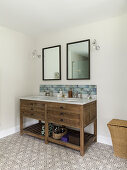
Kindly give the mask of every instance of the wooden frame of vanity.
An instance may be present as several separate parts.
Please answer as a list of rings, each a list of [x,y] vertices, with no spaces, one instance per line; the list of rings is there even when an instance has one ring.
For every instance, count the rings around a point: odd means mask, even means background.
[[[26,134],[42,139],[44,139],[46,144],[48,144],[48,142],[52,142],[58,144],[74,149],[80,151],[80,153],[83,157],[85,150],[92,142],[97,141],[97,105],[96,107],[97,102],[95,101],[85,104],[81,105],[75,104],[60,103],[54,102],[48,102],[32,100],[28,100],[20,99],[20,133],[21,135]],[[69,143],[64,142],[60,140],[56,140],[51,137],[48,136],[48,125],[49,123],[53,123],[59,125],[63,125],[71,128],[75,128],[80,130],[80,146]],[[90,139],[85,144],[84,135],[84,128],[90,124],[94,122],[94,133]],[[30,126],[25,128],[23,128],[23,117],[33,118],[34,119],[39,120],[39,123]],[[45,136],[42,136],[41,131],[42,124],[41,121],[45,121]]]

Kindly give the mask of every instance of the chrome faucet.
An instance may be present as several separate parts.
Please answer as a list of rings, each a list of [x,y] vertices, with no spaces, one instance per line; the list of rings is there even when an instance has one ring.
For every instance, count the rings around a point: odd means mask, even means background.
[[[45,96],[50,96],[50,91],[46,91],[45,94]]]
[[[79,98],[79,94],[77,90],[73,95],[73,98]],[[81,99],[81,94],[80,97]]]
[[[45,96],[53,96],[53,91],[46,91],[45,94]]]
[[[87,94],[88,99],[92,99],[92,98],[91,94],[92,90],[88,90],[87,92],[88,96]]]

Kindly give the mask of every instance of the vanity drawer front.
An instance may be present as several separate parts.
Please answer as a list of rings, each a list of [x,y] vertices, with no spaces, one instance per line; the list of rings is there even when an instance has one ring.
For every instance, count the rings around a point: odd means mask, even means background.
[[[47,105],[47,110],[51,111],[49,110],[54,111],[61,111],[59,112],[64,111],[71,113],[74,113],[72,112],[79,114],[80,114],[80,112],[81,106],[77,105],[69,104],[65,104],[61,103],[63,104],[59,103],[51,103]]]
[[[31,111],[44,113],[45,111],[45,105],[43,103],[36,101],[22,100],[21,99],[20,109],[24,111]]]
[[[80,119],[70,119],[63,117],[64,118],[60,117],[57,117],[53,115],[48,115],[47,118],[48,118],[48,122],[56,123],[57,124],[66,126],[79,128],[80,126]]]
[[[56,111],[52,110],[54,111],[49,110],[48,112],[47,110],[47,114],[50,119],[50,116],[53,116],[61,119],[66,118],[66,119],[79,120],[80,118],[80,114],[75,113],[71,113],[63,111]]]
[[[28,111],[24,110],[25,111],[21,111],[21,113],[23,116],[35,119],[40,120],[44,120],[45,118],[44,113],[36,112],[32,111]]]

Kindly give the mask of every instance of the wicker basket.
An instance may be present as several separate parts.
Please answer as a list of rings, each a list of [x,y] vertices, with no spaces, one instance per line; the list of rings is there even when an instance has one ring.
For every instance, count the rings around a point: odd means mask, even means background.
[[[65,129],[65,132],[56,134],[56,133],[53,132],[53,138],[56,139],[60,139],[67,133],[67,129]]]
[[[116,156],[127,159],[127,121],[124,120],[114,119],[108,123],[108,128],[109,128],[112,139],[113,147],[115,156]]]

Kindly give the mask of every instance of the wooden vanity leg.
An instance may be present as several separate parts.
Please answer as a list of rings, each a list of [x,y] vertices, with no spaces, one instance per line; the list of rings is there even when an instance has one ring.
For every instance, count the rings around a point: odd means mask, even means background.
[[[95,142],[97,142],[97,118],[94,122],[94,132],[95,138]]]
[[[45,144],[48,144],[48,128],[47,115],[47,103],[45,106]]]
[[[83,115],[83,109],[82,112],[80,114],[80,155],[83,156],[84,156],[85,152],[84,139],[84,127],[83,120],[84,122]]]
[[[23,135],[23,117],[21,113],[20,114],[20,135]]]
[[[41,120],[39,120],[40,125],[41,124]]]

